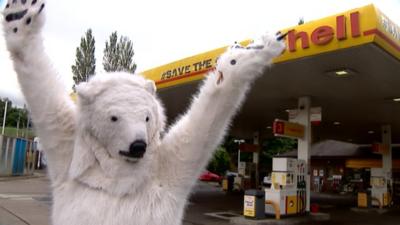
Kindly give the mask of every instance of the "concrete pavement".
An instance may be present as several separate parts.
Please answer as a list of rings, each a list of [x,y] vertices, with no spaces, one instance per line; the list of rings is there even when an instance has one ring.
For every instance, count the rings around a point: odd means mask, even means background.
[[[50,191],[48,179],[42,174],[36,174],[38,175],[27,177],[11,177],[7,178],[3,177],[0,180],[0,225],[18,225],[22,224],[37,225],[45,225],[49,224],[48,217],[49,219],[50,205]]]
[[[355,201],[354,196],[350,196],[323,194],[319,194],[313,193],[311,202],[320,204],[320,211],[330,216],[328,221],[309,220],[295,217],[283,218],[278,222],[272,219],[264,221],[244,221],[239,218],[232,219],[232,218],[221,219],[205,215],[211,213],[222,212],[238,215],[242,213],[242,203],[243,199],[242,195],[227,195],[216,185],[199,182],[195,188],[185,213],[183,225],[218,225],[239,224],[253,224],[261,225],[284,224],[313,225],[400,225],[400,209],[399,207],[381,211],[377,209],[367,210],[358,209],[354,211]],[[6,178],[2,177],[0,180],[0,225],[50,225],[49,218],[50,214],[51,200],[49,181],[43,174],[35,174],[35,176],[26,178],[22,177]]]
[[[33,176],[25,177],[0,177],[0,225],[50,225],[50,217],[51,197],[50,184],[48,179],[43,172],[37,173]],[[203,213],[218,210],[225,210],[229,205],[224,206],[224,202],[219,200],[225,196],[220,190],[218,186],[201,183],[196,188],[196,194],[189,204],[184,220],[183,225],[201,225],[205,224],[212,225],[222,225],[229,224],[229,221],[212,218],[204,215]],[[228,199],[227,202],[236,200],[236,207],[240,207],[240,203],[234,198]],[[210,198],[214,198],[218,203],[209,202]],[[211,204],[211,207],[204,207],[204,203]],[[204,196],[209,196],[206,203],[203,199]]]

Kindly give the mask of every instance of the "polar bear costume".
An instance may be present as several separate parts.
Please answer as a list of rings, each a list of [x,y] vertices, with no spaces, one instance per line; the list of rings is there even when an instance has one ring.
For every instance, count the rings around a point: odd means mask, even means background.
[[[215,71],[208,75],[188,110],[163,136],[165,121],[163,107],[157,97],[154,82],[137,75],[131,75],[124,73],[102,74],[94,76],[89,82],[80,84],[77,88],[78,104],[73,103],[45,53],[40,32],[44,22],[44,13],[45,3],[41,0],[9,0],[4,13],[4,32],[8,49],[12,57],[19,81],[28,104],[38,134],[46,152],[53,194],[52,219],[53,225],[177,225],[181,223],[188,196],[199,175],[226,133],[231,120],[243,101],[253,81],[262,74],[273,58],[281,54],[285,47],[279,35],[266,35],[246,48],[236,44],[220,57]]]

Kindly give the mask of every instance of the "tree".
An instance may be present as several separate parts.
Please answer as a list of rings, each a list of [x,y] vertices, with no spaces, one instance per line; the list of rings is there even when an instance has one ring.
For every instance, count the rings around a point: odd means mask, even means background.
[[[0,133],[1,131],[3,126],[3,122],[4,116],[6,108],[6,102],[8,102],[7,105],[7,113],[6,118],[9,113],[11,108],[12,108],[12,102],[10,101],[6,98],[2,99],[1,97],[0,99],[0,125],[1,123],[0,130],[1,128]],[[7,124],[7,120],[5,121],[4,122],[6,124]]]
[[[118,37],[117,32],[113,32],[110,36],[109,41],[106,41],[105,46],[103,58],[103,64],[104,70],[108,72],[113,71],[117,71],[119,58],[117,46]]]
[[[132,41],[127,37],[121,36],[118,42],[118,35],[116,31],[110,35],[109,41],[106,42],[105,45],[103,60],[103,66],[105,71],[110,72],[119,71],[123,71],[131,73],[134,73],[136,69],[136,65],[133,61],[134,54]]]
[[[27,127],[28,112],[26,108],[20,108],[14,107],[11,101],[6,98],[2,99],[0,97],[0,109],[1,121],[0,123],[2,127],[2,123],[4,114],[5,105],[6,101],[8,101],[7,110],[7,114],[5,124],[6,127],[18,127],[22,128],[23,127]]]
[[[12,107],[12,102],[10,101],[6,98],[2,99],[1,97],[0,100],[0,117],[1,123],[2,123],[5,107],[6,101],[8,101],[7,112],[8,114],[9,112]]]
[[[132,73],[134,73],[136,69],[136,63],[133,62],[133,58],[134,54],[132,41],[128,38],[124,36],[120,37],[119,46],[120,53],[119,51],[120,59],[120,69],[127,72]]]
[[[266,172],[271,170],[272,164],[272,158],[277,155],[296,149],[297,149],[297,141],[293,139],[286,138],[280,137],[272,137],[261,141],[261,147],[259,155],[259,166],[260,174],[265,174]],[[226,149],[230,157],[231,163],[231,168],[237,167],[237,163],[239,144],[235,141],[236,137],[228,136],[225,140],[222,146]],[[241,153],[241,161],[252,161],[253,154],[249,153],[245,154]],[[252,140],[247,140],[249,144]]]
[[[277,155],[296,149],[297,145],[297,141],[294,139],[287,138],[283,137],[272,137],[274,138],[270,138],[263,142],[263,143],[262,147],[265,152],[265,154],[271,158]]]
[[[209,163],[207,167],[208,170],[215,173],[220,175],[224,175],[226,171],[230,169],[230,157],[228,153],[222,146],[218,147],[212,159]]]
[[[95,74],[95,67],[96,69],[95,60],[95,40],[92,34],[92,30],[88,29],[85,34],[85,36],[81,38],[80,46],[76,50],[76,54],[75,65],[72,65],[73,78],[74,82],[74,86],[78,84],[83,81],[87,81],[89,77]]]
[[[266,139],[262,143],[259,158],[260,172],[261,170],[260,174],[262,174],[268,171],[271,171],[272,167],[272,158],[280,154],[297,149],[297,140],[288,138],[280,137],[274,137]]]

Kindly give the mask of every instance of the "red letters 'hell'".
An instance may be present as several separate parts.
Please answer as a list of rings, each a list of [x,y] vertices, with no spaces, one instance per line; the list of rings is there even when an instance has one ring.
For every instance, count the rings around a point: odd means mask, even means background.
[[[320,26],[313,30],[311,34],[311,42],[316,45],[325,45],[331,42],[335,35],[335,30],[330,26],[324,25],[326,26]],[[301,44],[301,48],[306,49],[310,47],[310,41],[308,33],[304,31],[297,32],[293,29],[288,32],[288,47],[290,52],[296,51],[296,43],[300,38]],[[347,39],[346,16],[341,15],[336,17],[336,37],[339,41]],[[350,14],[350,19],[351,37],[355,38],[361,35],[360,29],[359,12],[354,12]]]

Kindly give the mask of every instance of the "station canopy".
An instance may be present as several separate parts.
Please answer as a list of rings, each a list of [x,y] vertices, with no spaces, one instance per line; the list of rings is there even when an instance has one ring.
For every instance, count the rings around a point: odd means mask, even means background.
[[[287,110],[297,108],[299,97],[310,96],[312,107],[321,107],[322,121],[318,126],[313,126],[313,141],[333,139],[357,143],[369,143],[381,140],[381,126],[387,124],[392,126],[392,141],[400,144],[400,28],[374,6],[368,5],[325,18],[282,30],[280,32],[289,32],[286,38],[287,50],[274,61],[273,67],[266,70],[264,76],[257,80],[242,109],[235,118],[230,133],[236,137],[251,138],[256,130],[264,137],[273,135],[270,128],[275,118],[288,120]],[[155,81],[158,88],[159,95],[165,104],[170,121],[186,110],[202,79],[214,69],[217,57],[225,51],[226,47],[223,47],[142,72],[144,76]],[[244,40],[244,45],[250,41]]]

